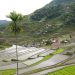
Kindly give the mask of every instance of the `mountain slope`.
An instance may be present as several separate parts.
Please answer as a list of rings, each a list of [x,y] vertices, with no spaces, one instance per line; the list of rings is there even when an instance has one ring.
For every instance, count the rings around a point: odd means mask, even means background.
[[[23,28],[24,28],[24,32],[19,35],[25,38],[22,38],[30,42],[29,40],[35,40],[39,41],[43,39],[50,39],[52,37],[58,37],[56,36],[61,37],[63,35],[67,35],[67,34],[69,35],[75,32],[75,0],[53,0],[53,1],[42,8],[37,10],[33,13],[29,15],[27,15],[24,21]],[[8,36],[12,36],[11,31],[10,33],[9,29],[6,29],[5,31],[6,37],[8,33]],[[30,16],[30,20],[29,18]]]
[[[4,25],[8,24],[9,21],[5,20],[0,20],[0,25]]]
[[[3,31],[6,27],[8,25],[9,21],[5,20],[0,20],[0,31]]]
[[[75,24],[75,18],[74,20],[75,14],[75,0],[53,0],[53,1],[42,8],[37,10],[33,13],[31,14],[30,19],[34,21],[42,21],[40,22],[47,21],[45,22],[50,21],[53,23],[52,21],[54,21],[54,23],[56,19],[56,22],[60,20],[60,22],[61,20],[63,24]]]

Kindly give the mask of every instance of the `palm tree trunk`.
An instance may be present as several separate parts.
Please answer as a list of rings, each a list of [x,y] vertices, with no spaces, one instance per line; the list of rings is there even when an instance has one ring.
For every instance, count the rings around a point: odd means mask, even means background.
[[[17,34],[16,36],[16,56],[17,62],[17,66],[16,71],[17,69],[17,75],[18,75],[18,65],[19,67],[18,62],[18,53],[17,42]]]

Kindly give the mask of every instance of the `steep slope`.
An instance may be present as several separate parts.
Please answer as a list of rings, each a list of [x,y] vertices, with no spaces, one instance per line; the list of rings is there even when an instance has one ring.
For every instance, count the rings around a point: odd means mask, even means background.
[[[31,14],[30,19],[34,21],[42,21],[40,22],[47,21],[45,22],[50,21],[53,23],[52,21],[55,21],[53,22],[57,21],[56,22],[59,21],[59,20],[62,21],[63,24],[75,24],[75,18],[74,20],[75,14],[75,0],[53,0],[53,1],[42,8],[37,10],[33,13]]]

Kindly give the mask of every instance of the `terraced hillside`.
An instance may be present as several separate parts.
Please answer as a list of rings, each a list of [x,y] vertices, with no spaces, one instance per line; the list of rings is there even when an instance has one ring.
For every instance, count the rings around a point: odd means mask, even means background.
[[[71,66],[69,66],[59,70],[51,73],[45,75],[61,75],[59,74],[64,75],[75,75],[75,65]]]
[[[22,21],[23,26],[22,24],[23,31],[18,35],[17,36],[17,40],[15,40],[15,36],[13,35],[9,29],[11,29],[10,26],[12,25],[8,25],[7,27],[4,26],[0,28],[1,32],[0,30],[0,75],[16,75],[16,69],[17,65],[16,62],[18,61],[18,63],[19,75],[75,75],[75,0],[53,0],[53,1],[42,8],[37,10],[31,14],[24,16],[27,18]],[[17,41],[18,59],[18,60],[16,58],[16,46],[14,45],[16,42]],[[58,48],[53,48],[55,46]],[[21,23],[16,22],[19,24]],[[15,30],[14,28],[13,30]],[[59,44],[59,48],[58,46]]]
[[[65,50],[64,49],[52,50],[49,49],[47,50],[43,48],[29,47],[28,48],[24,47],[18,46],[18,50],[19,64],[19,74],[26,74],[24,73],[28,74],[29,73],[30,74],[32,70],[34,74],[35,73],[35,69],[38,73],[38,69],[42,68],[43,69],[45,67],[54,65],[58,63],[60,63],[65,60],[68,59],[68,56],[60,54],[61,53]],[[11,46],[13,47],[7,48],[4,50],[0,51],[0,70],[5,70],[6,71],[8,69],[16,69],[16,62],[12,60],[15,60],[16,58],[15,54],[16,56],[15,51],[15,45]],[[43,53],[44,57],[40,55],[42,55]],[[59,57],[61,58],[58,58]],[[52,63],[49,63],[50,62]]]

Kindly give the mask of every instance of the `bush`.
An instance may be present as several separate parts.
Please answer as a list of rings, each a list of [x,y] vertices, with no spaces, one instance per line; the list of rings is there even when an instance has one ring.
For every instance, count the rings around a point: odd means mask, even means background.
[[[11,61],[19,61],[16,59],[11,59]]]

